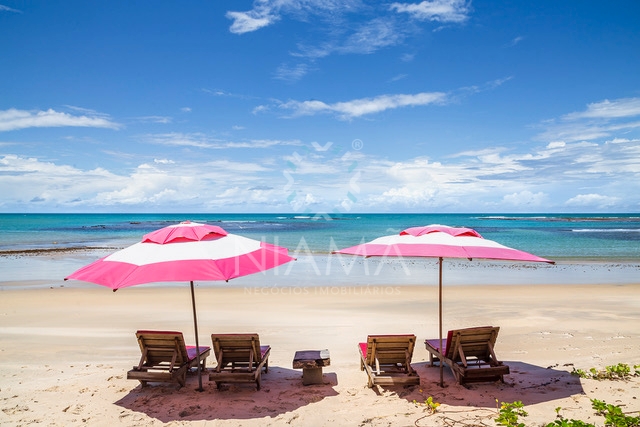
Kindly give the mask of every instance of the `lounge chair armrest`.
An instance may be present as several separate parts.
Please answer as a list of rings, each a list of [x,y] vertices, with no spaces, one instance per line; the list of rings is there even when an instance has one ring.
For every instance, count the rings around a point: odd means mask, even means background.
[[[491,357],[492,363],[494,363],[497,365],[502,365],[502,362],[498,361],[494,351],[493,346],[489,341],[487,344]]]
[[[457,348],[461,362],[465,368],[468,366],[465,354],[464,355],[464,351],[461,345],[458,345]]]

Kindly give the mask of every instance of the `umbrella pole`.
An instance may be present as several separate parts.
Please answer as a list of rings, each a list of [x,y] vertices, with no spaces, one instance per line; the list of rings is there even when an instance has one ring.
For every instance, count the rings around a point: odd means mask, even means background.
[[[443,341],[442,314],[442,304],[443,290],[442,281],[443,257],[439,257],[439,348],[442,355],[444,357]],[[440,360],[439,366],[440,382],[440,387],[444,387],[443,382],[443,360]]]
[[[197,391],[203,392],[202,381],[202,375],[200,355],[199,343],[197,321],[196,310],[194,288],[194,282],[190,280],[191,296],[194,322],[195,336],[196,347],[197,359],[197,364],[199,387]]]

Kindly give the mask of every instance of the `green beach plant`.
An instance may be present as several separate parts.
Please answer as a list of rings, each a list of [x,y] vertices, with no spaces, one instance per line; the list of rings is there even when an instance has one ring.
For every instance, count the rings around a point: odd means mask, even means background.
[[[429,396],[424,402],[424,407],[425,405],[429,414],[434,414],[437,412],[437,408],[441,405],[438,402],[434,401],[433,397]],[[422,404],[418,402],[414,398],[413,403],[417,406],[421,406]]]
[[[633,365],[633,374],[631,367],[627,364],[623,363],[619,363],[616,365],[606,366],[604,370],[599,370],[595,368],[591,368],[587,371],[580,369],[573,368],[571,374],[584,378],[600,380],[611,380],[626,379],[632,376],[640,376],[640,365]]]
[[[546,425],[546,427],[597,427],[593,424],[584,422],[580,420],[568,419],[561,418],[553,422]]]
[[[592,407],[596,412],[596,414],[605,417],[604,427],[640,427],[640,417],[627,415],[622,410],[620,406],[609,404],[603,401],[596,399],[591,399]],[[495,421],[499,426],[508,427],[525,427],[524,423],[520,422],[520,417],[525,417],[529,414],[524,410],[524,404],[520,401],[515,401],[511,403],[502,402],[498,408],[498,414]],[[545,425],[545,427],[596,427],[595,424],[589,423],[581,420],[569,419],[564,418],[560,413],[562,409],[561,407],[555,408],[557,420]],[[496,399],[496,405],[499,400]]]
[[[596,399],[592,399],[592,408],[596,410],[596,414],[601,415],[605,417],[605,426],[609,427],[640,427],[640,417],[629,416],[623,413],[620,406],[609,404],[603,401]]]
[[[584,422],[584,421],[572,419],[567,419],[562,416],[560,412],[562,409],[562,407],[555,407],[556,415],[557,419],[553,422],[546,425],[545,427],[597,427],[593,424]]]
[[[528,416],[528,413],[524,409],[524,404],[520,401],[516,401],[509,403],[501,402],[498,411],[498,415],[494,421],[500,426],[507,427],[525,427],[524,423],[519,422],[519,418]],[[498,401],[496,398],[496,404]]]
[[[432,414],[438,411],[437,410],[437,409],[440,405],[440,403],[434,401],[432,396],[429,396],[425,402],[426,406],[427,406],[430,413]]]

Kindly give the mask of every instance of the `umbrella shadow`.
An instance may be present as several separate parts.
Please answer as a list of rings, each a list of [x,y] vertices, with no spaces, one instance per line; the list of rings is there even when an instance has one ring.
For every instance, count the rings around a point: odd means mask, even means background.
[[[572,396],[585,394],[579,377],[572,375],[568,371],[551,367],[543,367],[518,361],[504,361],[510,368],[510,374],[504,377],[504,383],[499,381],[467,384],[463,385],[457,384],[451,370],[445,365],[444,372],[444,388],[439,387],[439,369],[437,365],[430,367],[428,362],[411,364],[421,377],[421,384],[419,389],[407,394],[403,397],[410,401],[424,402],[426,396],[432,396],[434,401],[452,406],[464,406],[496,408],[496,399],[501,402],[507,402],[522,401],[525,406],[568,398]]]
[[[323,384],[304,386],[302,382],[302,372],[277,366],[270,366],[268,373],[262,373],[261,390],[256,390],[255,384],[224,384],[221,389],[217,388],[215,382],[209,382],[205,374],[202,392],[197,391],[198,383],[197,375],[190,373],[185,386],[180,388],[170,384],[151,384],[143,388],[138,385],[114,404],[134,412],[121,415],[121,420],[129,416],[131,421],[144,421],[142,414],[165,423],[173,421],[191,421],[225,419],[249,419],[269,417],[273,418],[336,395],[337,378],[335,373],[324,373]]]

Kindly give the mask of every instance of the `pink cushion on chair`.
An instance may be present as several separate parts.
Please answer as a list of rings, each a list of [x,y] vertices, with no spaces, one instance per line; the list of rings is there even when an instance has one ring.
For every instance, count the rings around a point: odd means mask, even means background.
[[[177,335],[182,335],[182,333],[178,331],[171,331],[159,330],[161,331],[155,330],[139,330],[135,333],[140,334],[158,334]]]
[[[359,343],[360,350],[363,356],[367,357],[367,348],[368,346],[366,342],[364,343]]]
[[[195,346],[186,346],[187,353],[189,360],[190,361],[195,360],[197,357],[197,347]],[[200,352],[201,355],[206,352],[210,350],[210,347],[206,346],[199,346]]]
[[[261,355],[261,359],[264,358],[265,354],[270,350],[270,346],[268,345],[261,345],[260,348]]]
[[[439,344],[440,345],[439,339],[429,339],[425,341],[429,344],[429,345],[435,349],[440,352]],[[446,348],[447,344],[447,339],[443,339],[443,347]]]
[[[449,330],[447,334],[447,336],[446,340],[443,340],[443,345],[445,349],[445,353],[443,354],[448,354],[449,350],[449,344],[451,343],[453,335],[453,330]]]
[[[444,355],[448,353],[449,349],[448,344],[452,341],[453,331],[449,330],[447,334],[447,338],[442,339],[442,344],[445,350],[444,352],[439,348],[440,344],[440,342],[439,338],[437,339],[429,339],[425,340],[429,345]]]

